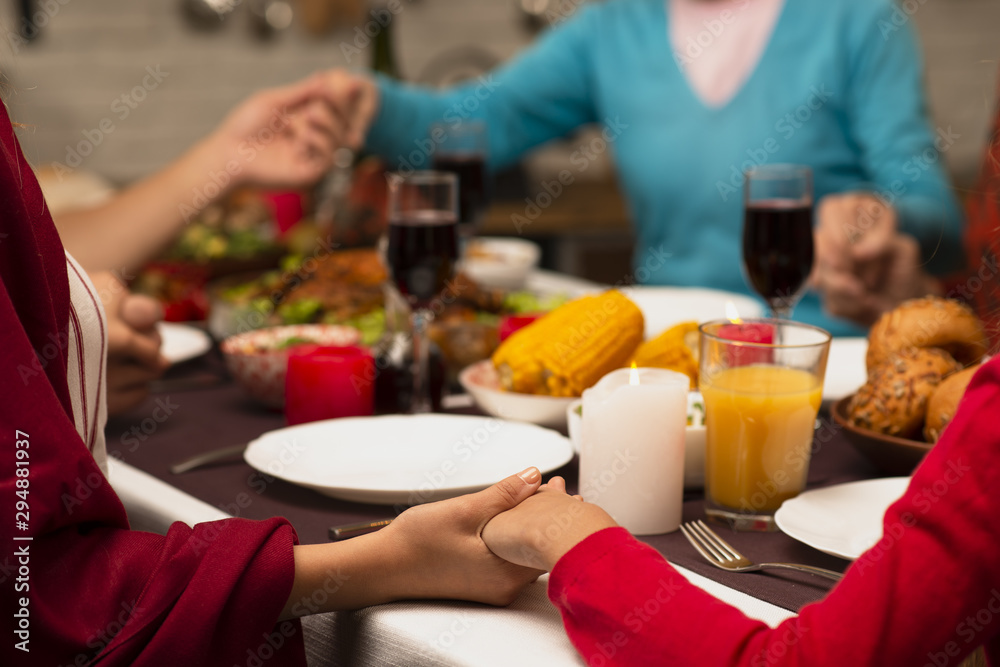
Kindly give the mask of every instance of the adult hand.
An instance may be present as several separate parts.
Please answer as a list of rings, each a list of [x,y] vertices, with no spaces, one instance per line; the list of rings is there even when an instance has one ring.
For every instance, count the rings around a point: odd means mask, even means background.
[[[554,477],[533,496],[513,509],[499,515],[488,523],[483,531],[483,538],[490,550],[498,556],[512,563],[542,570],[550,570],[563,555],[588,536],[605,528],[616,526],[616,522],[603,510],[597,506],[583,501],[580,497],[567,495],[562,477]]]
[[[898,222],[895,210],[870,193],[845,193],[826,197],[820,202],[815,237],[815,263],[812,279],[813,287],[820,292],[827,312],[868,327],[883,313],[907,299],[925,295],[936,290],[936,281],[921,269],[919,247],[915,239],[897,231]]]
[[[388,527],[376,534],[397,553],[393,560],[397,565],[390,576],[390,598],[446,598],[472,600],[497,605],[510,604],[525,586],[539,576],[540,571],[513,564],[497,556],[483,543],[482,532],[488,522],[499,514],[517,506],[533,495],[540,485],[541,476],[537,468],[530,468],[519,475],[513,475],[481,492],[443,501],[412,507],[401,514]]]
[[[331,167],[333,151],[344,142],[344,121],[338,117],[338,110],[327,87],[325,74],[316,74],[304,80],[287,86],[259,91],[232,110],[208,140],[218,155],[225,156],[225,173],[217,177],[235,184],[262,186],[274,188],[296,188],[312,185]]]
[[[338,133],[345,145],[356,151],[363,146],[365,138],[378,110],[380,102],[379,90],[373,79],[339,68],[327,71],[324,75],[327,96],[337,111],[337,119],[341,123]]]
[[[123,412],[141,403],[149,393],[149,383],[163,374],[169,364],[160,353],[161,340],[155,325],[162,319],[162,309],[158,302],[146,296],[131,294],[126,287],[109,272],[90,275],[105,308],[108,343],[107,372],[107,403],[109,415]]]

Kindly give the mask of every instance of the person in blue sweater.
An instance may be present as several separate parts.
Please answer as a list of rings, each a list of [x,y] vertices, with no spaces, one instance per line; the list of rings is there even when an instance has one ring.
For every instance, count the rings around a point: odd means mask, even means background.
[[[611,0],[586,5],[496,72],[457,87],[438,91],[336,70],[327,76],[340,102],[345,140],[380,154],[399,170],[428,168],[436,139],[428,135],[432,123],[482,119],[488,126],[490,167],[500,169],[534,147],[591,123],[604,126],[600,137],[576,152],[563,180],[572,180],[600,152],[611,149],[638,237],[632,266],[639,283],[709,287],[750,294],[741,269],[742,193],[745,170],[764,164],[793,163],[809,165],[814,171],[816,272],[842,273],[846,267],[873,287],[901,263],[919,262],[936,275],[962,266],[960,214],[942,170],[942,156],[957,139],[949,127],[932,129],[926,115],[918,47],[907,11],[889,0]],[[810,292],[796,307],[795,317],[842,335],[860,332],[856,324],[824,314],[819,296]],[[917,242],[905,248],[891,242],[899,231]],[[531,219],[515,216],[510,233],[520,232]],[[872,321],[879,313],[854,313],[854,322]]]

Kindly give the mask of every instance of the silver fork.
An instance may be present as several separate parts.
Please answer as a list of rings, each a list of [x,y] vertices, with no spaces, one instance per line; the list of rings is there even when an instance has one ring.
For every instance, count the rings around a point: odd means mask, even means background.
[[[182,474],[189,471],[211,464],[229,459],[238,460],[242,460],[242,455],[248,445],[245,444],[228,446],[204,452],[174,464],[169,467],[169,471],[175,475]]]
[[[831,580],[838,581],[844,576],[840,573],[821,568],[801,564],[783,563],[767,563],[755,564],[722,539],[702,521],[699,520],[680,525],[682,533],[701,555],[713,565],[721,569],[734,572],[749,572],[767,568],[787,569],[811,573]]]

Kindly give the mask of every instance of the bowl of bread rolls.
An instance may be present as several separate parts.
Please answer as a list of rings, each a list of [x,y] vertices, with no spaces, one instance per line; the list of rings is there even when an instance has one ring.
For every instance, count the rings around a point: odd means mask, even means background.
[[[968,384],[987,352],[988,340],[983,324],[968,307],[957,301],[935,297],[910,300],[883,315],[870,330],[866,363],[868,375],[866,383],[855,393],[836,402],[831,409],[834,421],[843,428],[854,447],[880,469],[892,475],[909,475],[933,446],[953,416]]]

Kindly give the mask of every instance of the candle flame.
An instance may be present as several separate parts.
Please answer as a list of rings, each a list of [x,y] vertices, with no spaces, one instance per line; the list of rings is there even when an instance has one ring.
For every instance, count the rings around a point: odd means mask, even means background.
[[[725,309],[727,318],[734,324],[740,324],[743,322],[739,316],[737,308],[735,304],[731,301],[727,301]]]
[[[629,379],[629,385],[639,385],[640,383],[638,370],[635,362],[632,362],[631,367]]]

